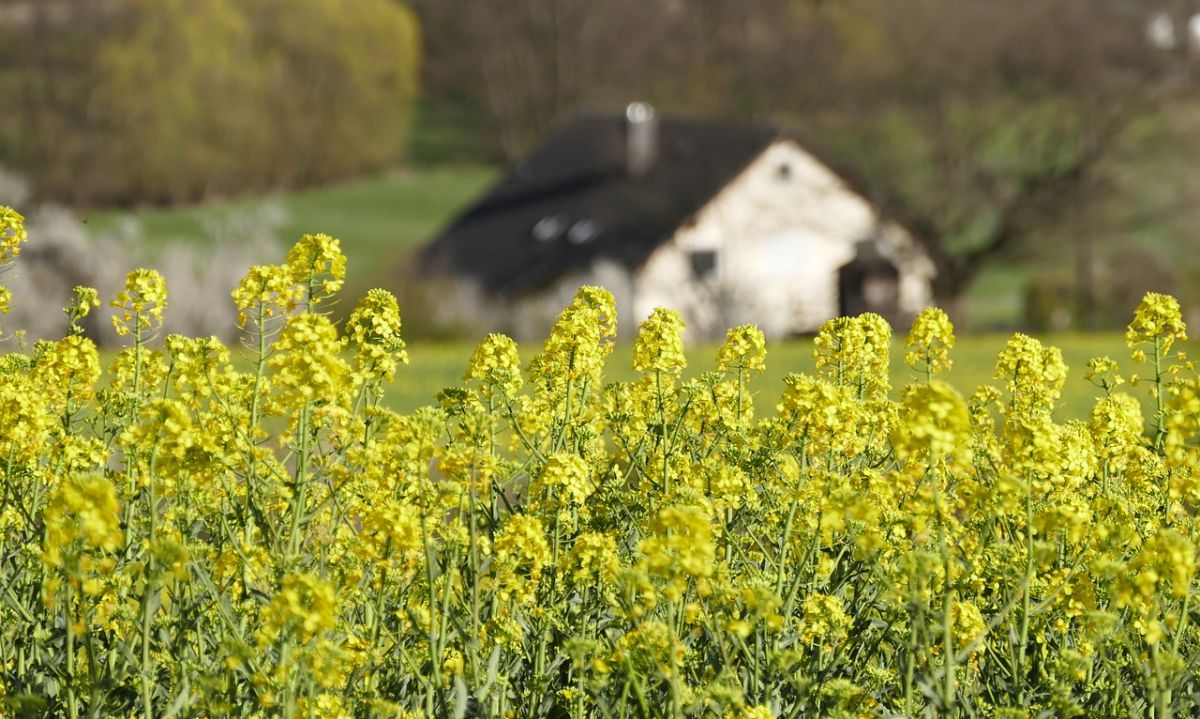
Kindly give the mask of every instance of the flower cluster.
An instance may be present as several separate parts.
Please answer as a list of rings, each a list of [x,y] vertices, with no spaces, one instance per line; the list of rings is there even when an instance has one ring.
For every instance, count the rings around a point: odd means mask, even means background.
[[[276,373],[275,383],[286,395],[283,401],[287,404],[315,400],[336,403],[349,369],[340,356],[344,343],[332,321],[320,314],[305,313],[289,318],[274,346],[275,354],[271,357],[270,366]]]
[[[570,304],[558,316],[542,351],[534,360],[530,368],[530,374],[550,388],[569,382],[598,382],[602,372],[604,359],[611,353],[616,330],[616,318],[615,301],[611,293],[601,287],[585,286],[580,289]]]
[[[92,551],[112,553],[122,546],[123,538],[120,523],[120,508],[115,487],[107,478],[93,474],[71,476],[62,482],[48,500],[45,511],[45,535],[42,557],[47,567],[62,567],[68,561],[77,560],[79,554]]]
[[[340,248],[340,240],[326,234],[305,234],[289,251],[286,262],[286,267],[292,283],[302,288],[304,300],[310,308],[333,296],[343,287],[346,270],[346,259]]]
[[[954,348],[956,340],[953,329],[953,325],[944,311],[935,307],[929,307],[922,310],[914,321],[907,339],[905,361],[912,367],[922,369],[930,376],[950,371],[952,364],[949,353]]]
[[[301,285],[296,282],[292,268],[286,265],[259,265],[250,267],[247,273],[231,293],[238,312],[239,326],[246,327],[253,317],[255,324],[262,325],[268,319],[291,312],[301,299]]]
[[[327,581],[310,573],[294,573],[286,576],[281,580],[279,589],[264,609],[258,636],[260,643],[271,643],[283,636],[295,637],[299,643],[304,644],[335,628],[337,604],[333,586]]]
[[[12,208],[0,206],[0,268],[8,266],[20,255],[22,246],[28,238],[24,217]]]
[[[381,289],[373,289],[368,292],[351,314],[346,325],[346,335],[352,347],[356,349],[355,366],[359,377],[365,381],[376,379],[392,381],[399,364],[408,362],[405,344],[401,336],[401,319],[397,300],[391,293]]]
[[[142,337],[161,328],[166,307],[167,291],[165,280],[158,271],[146,269],[137,269],[128,274],[124,287],[109,304],[119,311],[112,318],[112,325],[119,335],[133,335]]]
[[[890,391],[889,370],[889,352],[892,333],[889,325],[881,316],[871,313],[867,313],[854,317],[841,317],[830,320],[823,325],[814,341],[814,356],[818,371],[836,384],[853,387],[860,397],[880,397]]]
[[[82,334],[83,328],[79,323],[89,315],[92,310],[100,306],[99,294],[96,289],[83,286],[75,286],[71,303],[63,310],[68,319],[68,334],[75,335]]]
[[[640,372],[660,372],[677,375],[686,365],[686,359],[683,352],[682,333],[685,324],[678,313],[672,310],[657,307],[652,313],[640,326],[633,350],[633,368]]]
[[[523,382],[520,358],[515,341],[505,335],[492,333],[488,335],[476,348],[470,360],[464,379],[479,381],[483,386],[486,396],[498,391],[502,397],[511,399],[521,389]]]
[[[926,384],[911,385],[905,389],[901,400],[900,419],[896,429],[897,436],[893,440],[897,450],[904,456],[919,454],[929,457],[931,461],[940,461],[947,456],[956,454],[965,447],[970,429],[967,405],[961,395],[951,386],[935,379]]]
[[[1127,344],[1132,348],[1145,343],[1155,344],[1158,350],[1164,353],[1169,351],[1176,340],[1187,340],[1186,327],[1183,321],[1179,304],[1175,297],[1151,292],[1147,293],[1135,311],[1133,320],[1128,327],[1125,336]],[[1143,354],[1134,359],[1144,358]]]
[[[716,367],[719,372],[736,372],[740,380],[746,380],[751,372],[765,370],[766,346],[765,337],[761,329],[754,325],[742,325],[729,330],[725,340],[718,352]]]

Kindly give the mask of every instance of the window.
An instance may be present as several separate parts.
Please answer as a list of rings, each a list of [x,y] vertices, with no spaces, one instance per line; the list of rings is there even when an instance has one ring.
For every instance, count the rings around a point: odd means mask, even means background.
[[[781,181],[786,181],[790,179],[792,175],[792,169],[790,164],[786,162],[783,162],[777,166],[776,171],[777,178]]]
[[[598,224],[591,220],[587,219],[577,221],[567,232],[567,241],[574,245],[582,245],[591,242],[600,233],[600,228]]]
[[[535,224],[531,230],[531,234],[534,239],[540,242],[549,242],[561,235],[566,225],[565,219],[560,215],[549,215],[544,217]]]
[[[715,274],[717,263],[717,253],[713,250],[699,250],[690,252],[690,260],[694,276],[701,281],[710,278]]]

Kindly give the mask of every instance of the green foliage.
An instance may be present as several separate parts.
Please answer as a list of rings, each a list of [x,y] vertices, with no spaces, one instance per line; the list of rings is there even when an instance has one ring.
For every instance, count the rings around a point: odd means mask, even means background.
[[[248,100],[263,91],[261,75],[250,68],[246,51],[252,42],[252,32],[236,0],[173,0],[169,2],[134,0],[127,10],[136,21],[124,32],[100,45],[96,53],[100,81],[93,96],[100,123],[118,130],[109,141],[95,150],[114,167],[109,186],[96,191],[140,198],[162,195],[173,198],[200,195],[208,184],[226,185],[245,153],[267,141],[270,130]]]
[[[51,78],[62,123],[53,133],[33,127],[44,108],[30,107],[20,136],[27,145],[19,158],[47,195],[89,203],[175,202],[209,196],[325,182],[396,163],[403,155],[418,86],[420,43],[417,20],[404,6],[389,0],[120,0],[107,20],[88,26],[84,12],[42,38],[48,55],[64,55],[66,45],[75,44],[87,68],[62,73],[71,79]],[[42,79],[30,68],[24,68],[17,80],[29,89]],[[33,104],[50,101],[31,94]]]

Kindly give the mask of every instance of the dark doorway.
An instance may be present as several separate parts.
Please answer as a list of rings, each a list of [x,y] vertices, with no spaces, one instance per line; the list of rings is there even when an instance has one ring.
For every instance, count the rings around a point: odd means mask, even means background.
[[[869,312],[877,313],[892,322],[899,316],[899,272],[895,265],[879,254],[873,243],[865,242],[859,245],[855,259],[840,268],[838,275],[839,299],[839,313],[844,316],[851,316]]]

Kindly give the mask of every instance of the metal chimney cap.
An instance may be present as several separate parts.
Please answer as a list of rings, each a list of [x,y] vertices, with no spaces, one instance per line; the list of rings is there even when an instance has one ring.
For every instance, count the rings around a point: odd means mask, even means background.
[[[653,106],[648,103],[639,101],[628,103],[626,110],[626,118],[631,123],[640,123],[650,121],[655,118],[655,112]]]

